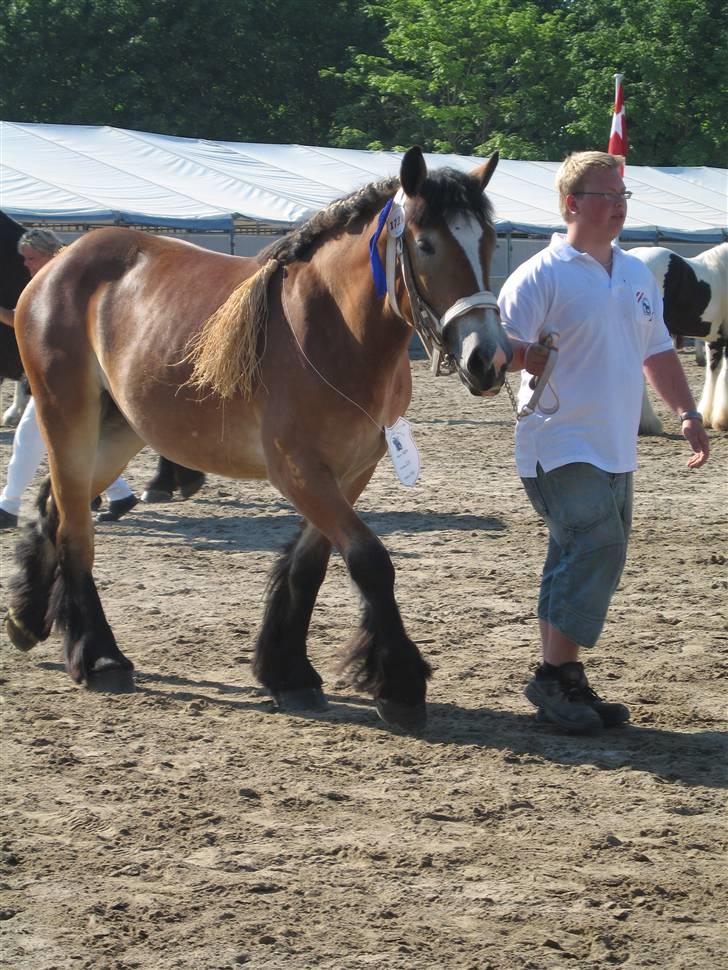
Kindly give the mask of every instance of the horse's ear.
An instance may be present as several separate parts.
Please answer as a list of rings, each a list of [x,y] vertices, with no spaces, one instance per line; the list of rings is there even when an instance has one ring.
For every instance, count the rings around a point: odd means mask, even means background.
[[[400,180],[401,186],[407,196],[412,197],[417,195],[427,176],[427,168],[421,148],[413,145],[403,156],[400,169]]]
[[[483,190],[488,184],[498,164],[499,158],[499,152],[496,150],[486,161],[471,172],[471,176],[479,181]]]

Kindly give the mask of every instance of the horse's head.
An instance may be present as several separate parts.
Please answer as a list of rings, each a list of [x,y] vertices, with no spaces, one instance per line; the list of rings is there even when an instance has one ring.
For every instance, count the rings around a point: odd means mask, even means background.
[[[442,169],[429,174],[421,150],[417,146],[406,153],[401,163],[400,176],[401,189],[394,201],[394,220],[390,219],[390,233],[399,231],[400,257],[403,277],[416,327],[425,331],[424,339],[432,344],[435,353],[441,353],[474,396],[496,394],[504,382],[506,369],[512,357],[511,346],[501,326],[496,300],[489,288],[490,265],[496,241],[491,206],[483,192],[497,166],[497,153],[468,175],[451,169]],[[395,223],[402,211],[404,216],[403,228]]]

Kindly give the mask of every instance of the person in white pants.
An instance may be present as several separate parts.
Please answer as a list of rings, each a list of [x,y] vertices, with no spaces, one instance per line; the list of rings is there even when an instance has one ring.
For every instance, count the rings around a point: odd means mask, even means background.
[[[6,484],[0,496],[0,529],[16,528],[23,493],[30,483],[46,453],[46,448],[36,418],[35,403],[31,398],[15,432],[12,453],[8,467]],[[32,277],[63,247],[63,241],[50,230],[34,229],[23,234],[18,242],[18,249]],[[137,504],[137,498],[125,480],[120,477],[105,490],[109,501],[109,508],[96,514],[96,522],[116,521]],[[0,322],[10,326],[14,326],[14,310],[0,307]]]
[[[46,448],[36,418],[35,401],[31,398],[15,432],[12,455],[8,466],[6,484],[0,496],[0,529],[14,528],[17,524],[22,495],[34,477],[39,466],[46,454]],[[106,489],[106,495],[109,501],[109,508],[96,516],[97,521],[115,521],[137,504],[137,500],[131,488],[123,477],[119,477]]]

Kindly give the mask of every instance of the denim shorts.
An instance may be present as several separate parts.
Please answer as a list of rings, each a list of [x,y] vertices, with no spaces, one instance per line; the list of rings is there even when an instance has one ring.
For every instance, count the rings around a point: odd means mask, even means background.
[[[543,569],[537,615],[581,646],[590,647],[596,643],[601,633],[610,602],[619,582],[625,562],[632,517],[633,477],[632,472],[612,474],[587,463],[570,463],[546,473],[538,464],[537,476],[521,479],[528,497],[537,513],[545,520],[549,530],[549,546]]]

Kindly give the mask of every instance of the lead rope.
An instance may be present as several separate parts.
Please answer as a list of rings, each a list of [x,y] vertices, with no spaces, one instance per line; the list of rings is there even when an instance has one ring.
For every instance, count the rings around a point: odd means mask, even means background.
[[[517,420],[527,417],[534,413],[539,405],[540,398],[548,385],[555,400],[555,404],[547,408],[543,406],[539,407],[543,415],[549,416],[557,412],[560,406],[559,398],[550,382],[550,377],[555,367],[558,353],[557,345],[559,333],[553,332],[542,336],[539,342],[549,350],[549,355],[542,373],[538,379],[533,378],[529,385],[533,391],[530,400],[519,409],[516,398],[506,377],[504,383]]]

